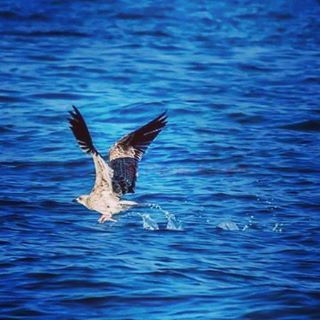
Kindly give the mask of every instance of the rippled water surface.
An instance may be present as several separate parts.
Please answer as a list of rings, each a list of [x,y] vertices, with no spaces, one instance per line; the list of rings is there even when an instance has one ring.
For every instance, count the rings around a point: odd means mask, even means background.
[[[73,1],[14,1],[2,0],[0,16],[0,101],[1,105],[0,134],[1,158],[0,319],[320,319],[319,191],[320,75],[320,7],[317,1]],[[128,198],[145,204],[121,214],[115,223],[97,224],[98,215],[72,202],[73,198],[90,190],[94,179],[93,162],[77,146],[65,120],[72,104],[78,106],[86,119],[97,148],[104,154],[115,140],[168,109],[169,124],[148,151],[141,164],[136,193]]]

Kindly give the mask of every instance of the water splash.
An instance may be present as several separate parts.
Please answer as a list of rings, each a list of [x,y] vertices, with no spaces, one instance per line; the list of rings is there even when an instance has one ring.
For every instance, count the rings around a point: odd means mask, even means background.
[[[167,223],[166,228],[167,230],[182,231],[182,226],[180,221],[178,221],[174,214],[167,212],[165,214],[167,219]]]
[[[166,220],[166,225],[165,230],[181,231],[183,230],[181,221],[179,221],[177,217],[172,213],[168,211],[163,209],[159,204],[151,203],[146,203],[145,205],[151,209],[156,210],[161,213],[162,217],[164,214],[164,216]],[[145,229],[152,230],[159,230],[159,227],[156,221],[152,218],[151,218],[150,214],[143,214],[145,215],[141,215],[143,219],[144,227]],[[145,223],[147,224],[146,225],[150,226],[150,220],[152,228],[153,228],[155,223],[156,227],[157,228],[153,229],[151,229],[148,227],[145,228]],[[161,220],[161,216],[157,217]]]
[[[224,230],[233,231],[238,231],[240,230],[237,224],[231,221],[226,221],[219,223],[217,226],[217,228]]]
[[[252,214],[249,218],[248,223],[244,225],[244,228],[243,226],[242,231],[245,231],[250,228],[254,228],[254,227],[256,224],[255,218]]]
[[[183,230],[181,222],[178,220],[174,214],[169,212],[169,211],[162,209],[160,205],[156,205],[158,206],[156,208],[164,214],[167,221],[166,229],[168,230],[181,231]]]
[[[156,221],[152,219],[150,215],[148,214],[142,214],[141,216],[143,220],[143,228],[146,230],[150,230],[152,231],[159,230],[159,227]]]
[[[281,223],[275,223],[275,224],[272,229],[273,232],[277,232],[281,233],[283,230],[283,224]]]

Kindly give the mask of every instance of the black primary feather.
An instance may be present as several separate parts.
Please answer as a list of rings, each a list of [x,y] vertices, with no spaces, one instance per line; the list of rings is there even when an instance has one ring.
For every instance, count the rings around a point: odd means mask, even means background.
[[[85,152],[89,154],[96,154],[98,153],[93,144],[90,133],[88,129],[84,119],[78,109],[74,106],[73,107],[73,111],[70,111],[71,118],[68,119],[70,124],[70,128],[79,144],[80,148]]]
[[[161,131],[163,127],[167,124],[167,115],[165,111],[156,118],[145,125],[127,135],[119,140],[116,145],[120,145],[124,149],[128,148],[133,147],[135,152],[135,159],[140,160],[150,144],[158,135]]]

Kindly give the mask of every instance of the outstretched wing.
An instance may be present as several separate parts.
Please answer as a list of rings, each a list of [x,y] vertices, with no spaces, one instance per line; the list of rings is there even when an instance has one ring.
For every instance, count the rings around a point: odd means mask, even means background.
[[[134,193],[137,174],[138,162],[142,157],[150,144],[158,135],[165,126],[167,122],[167,118],[166,111],[145,125],[123,137],[113,145],[109,152],[109,166],[113,169],[114,173],[112,181],[113,189],[114,192],[120,195],[127,193]]]
[[[71,116],[69,119],[70,127],[81,149],[86,153],[90,154],[93,158],[94,163],[95,167],[95,171],[96,175],[95,184],[93,188],[93,192],[99,188],[103,190],[109,189],[108,190],[112,191],[112,186],[111,182],[113,173],[111,168],[107,165],[99,153],[94,146],[92,141],[91,136],[84,119],[78,109],[73,105],[73,111],[69,112]]]

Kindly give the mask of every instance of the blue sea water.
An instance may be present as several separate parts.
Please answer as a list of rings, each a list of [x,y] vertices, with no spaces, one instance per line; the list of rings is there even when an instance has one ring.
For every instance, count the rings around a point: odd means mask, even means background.
[[[91,1],[87,0],[17,1],[2,0],[0,10],[0,104],[1,187],[0,206],[0,319],[159,319],[320,319],[320,168],[319,163],[320,103],[320,1],[244,1],[128,1]],[[104,155],[117,139],[166,110],[169,116],[168,126],[152,145],[141,163],[136,193],[128,198],[146,204],[119,214],[116,223],[97,224],[98,215],[71,201],[76,197],[91,190],[94,177],[93,161],[79,150],[65,120],[73,103],[81,110],[91,131],[96,146]]]

